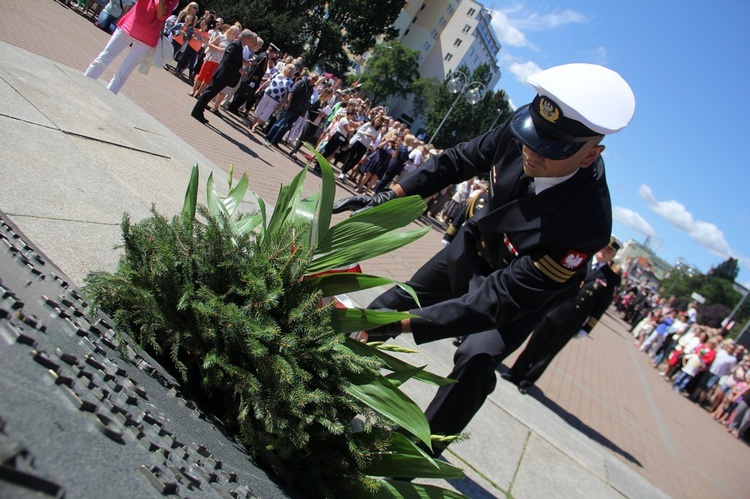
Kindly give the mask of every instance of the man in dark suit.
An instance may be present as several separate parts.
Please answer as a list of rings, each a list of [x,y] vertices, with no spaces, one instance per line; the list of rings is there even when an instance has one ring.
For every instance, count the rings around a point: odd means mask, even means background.
[[[417,344],[460,335],[469,335],[454,356],[454,368],[449,377],[458,382],[441,387],[426,412],[433,434],[451,435],[460,433],[496,386],[495,369],[506,356],[520,346],[548,310],[574,294],[585,274],[585,268],[592,255],[608,243],[611,232],[611,203],[601,156],[603,136],[626,127],[635,111],[635,98],[628,84],[615,71],[593,64],[571,64],[555,67],[530,76],[527,81],[538,91],[532,103],[517,110],[506,123],[480,136],[443,152],[394,184],[392,188],[372,196],[357,196],[337,201],[334,211],[367,209],[397,197],[416,194],[426,198],[449,185],[490,172],[490,199],[487,206],[464,224],[451,243],[431,259],[407,283],[417,292],[422,308],[418,308],[410,295],[397,286],[377,298],[369,308],[406,311],[420,318],[407,319],[368,331],[369,340],[384,340],[409,331]],[[443,451],[434,447],[433,455]]]
[[[240,34],[237,40],[227,45],[225,52],[213,77],[210,84],[200,96],[190,115],[205,125],[208,121],[203,114],[210,101],[226,87],[232,87],[238,83],[241,75],[240,71],[243,65],[243,46],[255,48],[258,39],[255,33],[245,28]]]
[[[608,265],[620,247],[618,240],[612,237],[609,244],[595,255],[592,264],[587,266],[587,273],[576,296],[550,311],[542,320],[541,324],[537,327],[527,345],[510,370],[501,376],[517,385],[520,393],[527,394],[554,358],[571,339],[579,335],[585,336],[592,330],[607,309],[621,281],[621,277]]]
[[[226,109],[235,114],[240,114],[240,108],[244,105],[245,109],[242,114],[247,115],[252,106],[258,98],[256,94],[263,81],[263,77],[266,73],[266,69],[278,59],[279,49],[271,42],[266,51],[256,53],[249,62],[247,71],[240,85]]]

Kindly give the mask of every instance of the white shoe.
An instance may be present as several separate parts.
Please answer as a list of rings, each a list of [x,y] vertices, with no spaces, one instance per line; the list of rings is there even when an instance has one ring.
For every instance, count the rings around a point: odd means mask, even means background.
[[[345,180],[346,176],[345,174],[341,173],[338,177],[339,180]]]

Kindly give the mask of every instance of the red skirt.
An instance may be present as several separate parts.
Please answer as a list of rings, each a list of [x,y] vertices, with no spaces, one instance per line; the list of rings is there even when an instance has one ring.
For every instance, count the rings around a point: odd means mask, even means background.
[[[219,62],[215,61],[207,61],[209,62],[204,62],[199,73],[196,77],[197,80],[205,83],[206,84],[210,84],[213,75],[216,69],[218,68]]]

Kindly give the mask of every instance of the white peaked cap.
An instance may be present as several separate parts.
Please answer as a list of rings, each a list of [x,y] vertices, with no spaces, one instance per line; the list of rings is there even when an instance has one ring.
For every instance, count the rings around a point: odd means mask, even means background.
[[[598,134],[609,134],[617,132],[627,126],[633,117],[635,109],[635,97],[630,85],[616,72],[599,65],[583,63],[573,63],[553,67],[531,75],[526,80],[536,90],[539,96],[549,97],[558,105],[563,116],[579,122]]]

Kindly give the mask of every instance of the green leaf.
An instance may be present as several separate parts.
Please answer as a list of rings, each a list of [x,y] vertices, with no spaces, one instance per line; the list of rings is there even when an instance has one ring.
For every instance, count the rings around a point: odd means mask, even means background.
[[[383,485],[374,496],[375,499],[390,499],[397,498],[420,499],[468,499],[468,497],[457,492],[430,485],[415,484],[403,481],[383,481]]]
[[[277,200],[271,219],[266,229],[266,235],[274,235],[285,223],[293,212],[299,200],[299,195],[304,182],[306,169],[302,169],[294,178],[290,184],[282,185]]]
[[[265,235],[267,224],[266,206],[264,200],[258,195],[251,191],[251,192],[256,199],[257,203],[259,207],[259,214],[261,218],[262,223],[260,225],[261,229],[258,236],[261,241]]]
[[[318,255],[337,251],[358,243],[368,243],[375,237],[406,226],[412,222],[422,214],[426,208],[424,201],[418,196],[411,196],[395,199],[342,221],[333,226],[319,242],[316,251]]]
[[[197,162],[192,168],[190,180],[186,190],[182,212],[182,216],[191,220],[195,219],[196,208],[197,204],[198,185],[199,179],[199,170]]]
[[[386,378],[396,386],[399,386],[410,379],[416,377],[419,373],[423,371],[426,366],[416,367],[408,370],[399,371],[386,375]]]
[[[209,212],[213,217],[217,217],[221,213],[222,213],[229,218],[229,214],[216,189],[213,178],[213,172],[210,173],[207,183],[207,203]]]
[[[309,277],[311,282],[323,292],[323,296],[326,297],[349,293],[380,286],[396,284],[409,294],[415,301],[419,305],[418,297],[412,287],[406,284],[390,279],[366,274],[350,272],[342,272]]]
[[[236,222],[235,227],[237,234],[244,235],[250,232],[260,225],[263,220],[263,215],[259,213],[252,215],[248,215],[241,218]]]
[[[233,216],[237,209],[239,208],[240,204],[244,198],[248,189],[248,177],[244,173],[239,183],[233,188],[231,188],[231,179],[230,182],[230,190],[223,202],[229,215]]]
[[[443,461],[432,458],[418,447],[406,437],[395,431],[391,436],[387,451],[383,454],[375,458],[365,471],[366,475],[393,477],[416,478],[464,479],[464,474],[461,469]]]
[[[348,376],[351,383],[344,388],[347,393],[402,427],[427,445],[431,446],[430,430],[429,425],[421,409],[399,389],[380,374],[372,372],[353,373]]]
[[[307,268],[307,274],[314,274],[357,263],[391,252],[420,238],[431,229],[427,227],[399,233],[385,234],[357,243],[344,246],[337,250],[315,258]]]
[[[399,312],[374,310],[355,308],[336,308],[332,311],[331,326],[335,331],[346,334],[357,331],[361,331],[371,329],[375,327],[388,324],[408,318],[417,318],[418,316],[404,312]]]
[[[227,180],[228,184],[228,191],[232,190],[233,179],[234,167],[233,163],[230,163],[230,167],[229,165]]]
[[[379,359],[385,364],[386,368],[394,372],[407,371],[412,371],[414,366],[404,361],[394,357],[379,349],[371,347],[363,343],[347,338],[343,344],[339,345],[339,349],[347,349],[360,356],[375,358]],[[439,386],[443,386],[454,383],[456,381],[423,370],[415,373],[414,378],[423,382]]]
[[[316,219],[316,224],[311,236],[310,245],[314,246],[324,238],[329,229],[332,215],[332,206],[334,201],[336,189],[334,174],[329,162],[310,144],[304,141],[304,146],[316,157],[322,173],[322,184]]]
[[[306,231],[297,233],[298,241],[302,241],[306,244],[310,240],[312,231],[315,223],[314,217],[318,204],[320,193],[315,193],[315,194],[302,200],[297,204],[292,218],[293,222],[297,227],[304,228]]]
[[[399,233],[383,234],[368,241],[350,245],[333,252],[314,258],[308,267],[307,271],[314,274],[351,266],[375,257],[392,252],[420,238],[430,230],[426,227]]]

